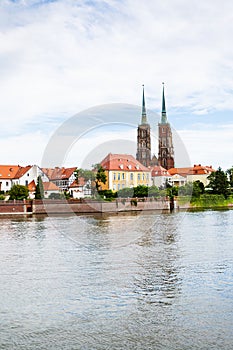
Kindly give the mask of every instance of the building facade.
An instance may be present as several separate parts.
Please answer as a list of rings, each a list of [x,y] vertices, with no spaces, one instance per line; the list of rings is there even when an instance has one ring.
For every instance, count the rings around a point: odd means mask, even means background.
[[[151,141],[150,126],[147,120],[146,109],[145,105],[144,84],[143,87],[142,108],[141,124],[138,126],[137,133],[137,150],[136,159],[142,164],[147,167],[150,165],[151,161]]]
[[[120,190],[124,188],[131,188],[136,187],[139,185],[151,186],[151,171],[137,160],[131,155],[123,154],[113,154],[109,153],[102,161],[100,164],[103,168],[107,177],[107,180],[105,184],[101,184],[101,189],[104,190],[109,189],[115,191]]]
[[[173,144],[172,133],[170,125],[168,122],[167,118],[165,100],[164,88],[164,84],[163,83],[162,102],[162,107],[161,120],[159,124],[158,125],[158,132],[159,144],[158,159],[159,165],[166,169],[174,168],[174,149]]]

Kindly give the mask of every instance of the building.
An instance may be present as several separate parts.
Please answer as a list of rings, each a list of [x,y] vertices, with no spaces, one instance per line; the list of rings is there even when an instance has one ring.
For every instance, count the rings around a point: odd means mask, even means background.
[[[12,179],[12,184],[28,186],[33,180],[36,184],[38,176],[40,176],[43,182],[48,182],[49,180],[45,173],[42,170],[39,166],[35,165],[31,166],[32,165],[29,165],[25,167],[20,167],[15,175],[13,181]]]
[[[5,192],[10,190],[13,185],[21,185],[28,186],[33,180],[36,184],[38,176],[41,176],[43,182],[44,181],[49,181],[48,178],[43,172],[37,165],[32,165],[34,166],[29,165],[25,167],[23,167],[19,165],[0,165],[0,191],[4,191]]]
[[[0,191],[4,191],[5,192],[10,190],[12,186],[12,181],[20,168],[22,168],[18,165],[0,165]]]
[[[58,187],[62,190],[68,190],[70,186],[74,181],[75,180],[75,176],[74,173],[77,168],[77,167],[66,168],[62,167],[57,167],[53,168],[42,168],[43,172],[47,175],[48,179],[52,182]]]
[[[192,167],[176,168],[172,168],[168,170],[169,173],[172,177],[172,182],[175,186],[179,186],[183,183],[198,181],[198,180],[202,182],[205,186],[207,186],[209,182],[208,177],[211,173],[215,171],[212,167],[213,166],[203,166],[200,164],[196,165],[196,164]]]
[[[151,143],[150,126],[147,120],[144,91],[144,84],[143,87],[142,106],[142,110],[141,123],[138,127],[137,132],[137,150],[136,159],[142,164],[147,167],[150,165],[151,161]]]
[[[78,181],[78,183],[75,181],[70,185],[69,190],[71,196],[76,199],[88,197],[91,197],[92,192],[91,187],[92,187],[91,180],[85,181],[86,180],[82,177],[80,177]]]
[[[117,191],[124,188],[131,188],[136,187],[139,185],[151,186],[151,171],[137,160],[131,155],[123,154],[115,154],[109,153],[101,162],[100,164],[106,172],[107,178],[106,184],[101,184],[101,189],[103,190],[110,189],[114,191]]]
[[[165,100],[164,88],[164,84],[163,82],[162,103],[162,107],[161,120],[159,124],[158,125],[158,132],[159,144],[158,159],[159,165],[166,169],[174,168],[174,151],[171,128],[167,118]]]
[[[152,185],[161,188],[161,187],[165,187],[167,183],[170,184],[171,184],[171,179],[172,177],[168,171],[168,170],[160,166],[155,166],[151,168],[151,175]]]

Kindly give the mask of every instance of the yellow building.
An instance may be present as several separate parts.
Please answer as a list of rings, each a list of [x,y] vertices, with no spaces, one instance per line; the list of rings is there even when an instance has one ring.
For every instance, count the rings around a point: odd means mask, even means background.
[[[101,189],[103,190],[110,189],[114,191],[117,191],[124,188],[131,188],[136,187],[139,185],[151,186],[151,174],[150,170],[135,159],[132,155],[122,154],[113,154],[109,153],[102,161],[100,164],[103,168],[107,176],[106,184],[101,184]]]

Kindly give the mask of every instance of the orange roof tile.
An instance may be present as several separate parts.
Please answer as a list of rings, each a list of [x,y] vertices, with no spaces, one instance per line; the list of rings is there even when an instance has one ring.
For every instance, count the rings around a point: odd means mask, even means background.
[[[194,167],[178,168],[172,168],[167,171],[172,175],[178,174],[183,176],[192,175],[209,174],[215,171],[212,167],[213,166],[203,166],[200,164],[196,165],[192,166]]]
[[[168,171],[169,170],[167,170],[161,166],[153,166],[155,167],[151,168],[151,174],[153,177],[158,176],[171,176]]]
[[[15,178],[16,173],[18,172],[19,168],[22,168],[18,165],[0,165],[0,179],[11,179]]]
[[[25,167],[20,167],[17,172],[15,176],[15,179],[18,179],[24,175],[27,171],[31,169],[32,165],[31,167],[30,165]]]
[[[77,168],[77,167],[66,168],[62,167],[63,168],[56,167],[54,168],[42,168],[42,171],[47,175],[50,180],[58,180],[69,179],[70,177]]]
[[[131,172],[137,171],[150,172],[150,170],[135,159],[132,155],[124,154],[115,154],[109,153],[100,163],[104,170],[128,171]]]
[[[34,180],[32,180],[28,185],[27,187],[30,192],[34,192],[36,189],[36,185]]]
[[[85,181],[83,177],[80,177],[78,181],[78,184],[75,180],[70,186],[70,188],[73,187],[77,187],[84,186],[85,185]]]
[[[59,187],[54,184],[55,183],[49,182],[43,182],[43,185],[44,191],[53,191],[55,190],[60,191]]]

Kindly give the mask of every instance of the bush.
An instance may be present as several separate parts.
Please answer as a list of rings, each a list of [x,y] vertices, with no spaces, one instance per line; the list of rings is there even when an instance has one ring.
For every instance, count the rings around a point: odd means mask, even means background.
[[[0,194],[0,200],[5,200],[5,196],[2,194]]]
[[[64,199],[65,197],[63,193],[51,193],[48,198],[51,199]]]

